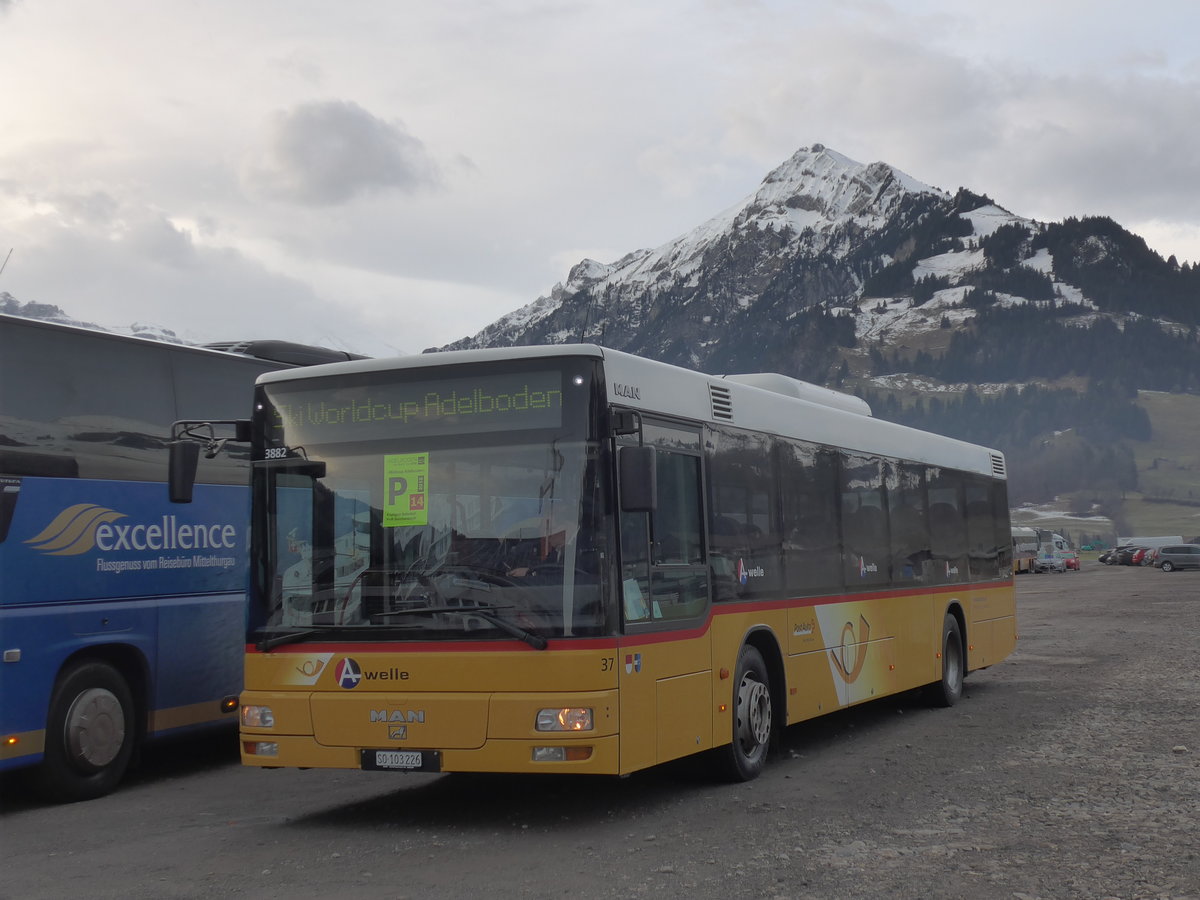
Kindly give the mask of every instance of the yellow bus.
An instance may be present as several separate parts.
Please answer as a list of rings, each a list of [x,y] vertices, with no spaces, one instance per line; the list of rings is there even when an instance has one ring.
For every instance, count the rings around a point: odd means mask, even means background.
[[[1034,572],[1034,565],[1038,557],[1039,545],[1039,534],[1037,529],[1031,527],[1014,525],[1011,529],[1013,552],[1013,566],[1014,574],[1029,574]]]
[[[727,778],[755,778],[785,726],[890,694],[924,687],[937,705],[957,701],[967,672],[1001,661],[1015,649],[1016,627],[1004,456],[992,450],[876,420],[859,399],[777,375],[709,376],[588,344],[452,352],[271,373],[258,379],[252,434],[252,570],[240,731],[242,759],[246,765],[434,772],[587,773],[621,775],[703,751]]]

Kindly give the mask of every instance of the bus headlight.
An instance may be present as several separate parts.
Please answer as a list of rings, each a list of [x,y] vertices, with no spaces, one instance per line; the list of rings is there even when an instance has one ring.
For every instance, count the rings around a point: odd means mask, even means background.
[[[589,746],[544,746],[532,748],[532,761],[536,763],[541,762],[563,762],[588,760],[592,757],[593,748]]]
[[[539,710],[536,720],[536,730],[540,732],[570,732],[589,731],[593,729],[593,710],[589,708],[558,708]]]
[[[273,728],[275,724],[273,713],[269,706],[243,705],[241,709],[241,725],[250,728]]]

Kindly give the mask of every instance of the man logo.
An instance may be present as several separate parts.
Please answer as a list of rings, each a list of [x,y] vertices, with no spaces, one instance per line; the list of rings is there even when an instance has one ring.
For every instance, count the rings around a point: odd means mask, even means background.
[[[362,672],[357,662],[350,658],[344,658],[337,665],[335,671],[335,678],[340,687],[344,689],[352,689],[358,686],[362,678]]]

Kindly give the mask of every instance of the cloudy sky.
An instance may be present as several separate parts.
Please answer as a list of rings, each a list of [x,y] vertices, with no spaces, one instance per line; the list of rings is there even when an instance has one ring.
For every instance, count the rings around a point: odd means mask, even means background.
[[[927,184],[985,192],[1014,213],[1048,221],[1072,215],[1108,215],[1142,236],[1161,254],[1200,263],[1200,3],[1184,0],[1016,0],[988,5],[945,0],[613,0],[254,0],[0,0],[0,262],[12,250],[0,286],[19,300],[57,304],[76,317],[115,327],[138,321],[163,324],[196,341],[275,336],[369,353],[413,352],[465,336],[545,293],[585,256],[609,263],[635,248],[660,246],[752,193],[765,174],[801,147],[820,142],[862,163],[884,160]]]

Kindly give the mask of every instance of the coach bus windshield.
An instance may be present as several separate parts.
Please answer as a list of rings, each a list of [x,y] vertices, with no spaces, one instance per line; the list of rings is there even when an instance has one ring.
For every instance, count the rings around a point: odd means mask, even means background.
[[[602,602],[608,528],[601,517],[599,445],[588,432],[594,378],[589,360],[575,360],[531,370],[472,367],[466,374],[383,372],[281,382],[260,387],[256,406],[254,576],[250,641],[283,643],[291,639],[434,640],[521,639],[540,649],[551,638],[607,634],[611,617]]]

